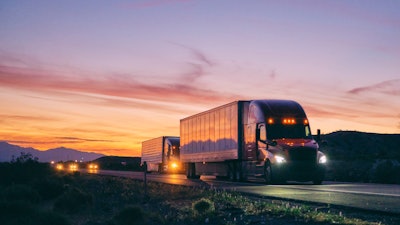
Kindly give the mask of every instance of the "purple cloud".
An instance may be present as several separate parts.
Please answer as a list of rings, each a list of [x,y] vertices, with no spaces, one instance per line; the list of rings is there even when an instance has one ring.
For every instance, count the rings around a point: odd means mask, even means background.
[[[377,92],[389,95],[398,96],[400,96],[400,79],[394,79],[392,80],[384,81],[373,85],[360,87],[349,90],[347,93],[352,94],[358,94],[366,92]]]

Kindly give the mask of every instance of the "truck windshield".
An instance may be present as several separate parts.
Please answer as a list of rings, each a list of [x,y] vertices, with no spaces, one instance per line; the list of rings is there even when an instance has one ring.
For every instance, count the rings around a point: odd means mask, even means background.
[[[310,139],[312,138],[309,126],[307,125],[299,124],[291,125],[275,124],[271,124],[267,126],[267,135],[270,140],[286,138],[291,139]]]

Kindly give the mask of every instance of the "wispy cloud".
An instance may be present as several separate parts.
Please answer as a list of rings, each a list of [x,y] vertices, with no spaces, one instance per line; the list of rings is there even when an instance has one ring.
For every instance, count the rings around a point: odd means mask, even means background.
[[[34,121],[45,122],[54,121],[58,121],[57,119],[48,117],[40,116],[34,116],[18,115],[4,114],[0,114],[0,122],[3,120],[10,120],[25,121]]]
[[[195,83],[196,79],[204,74],[203,66],[198,64],[191,64],[191,71],[183,74],[187,78],[181,79],[171,79],[168,81],[162,80],[150,84],[137,80],[135,76],[113,74],[109,75],[67,74],[66,72],[61,72],[43,69],[9,66],[0,64],[0,86],[18,89],[31,90],[39,92],[52,92],[78,94],[92,94],[108,96],[159,101],[169,101],[167,100],[182,102],[189,100],[197,100],[194,102],[208,102],[211,100],[218,101],[227,97],[226,94],[219,93],[208,89],[201,88]]]
[[[190,55],[188,61],[186,63],[189,69],[186,71],[182,73],[182,79],[184,83],[193,82],[197,80],[197,79],[206,75],[207,75],[207,70],[208,70],[217,65],[217,63],[201,51],[195,48],[185,45],[177,43],[171,42],[169,42],[173,45],[183,49],[189,52]]]
[[[58,140],[62,140],[74,142],[80,143],[83,142],[115,142],[114,140],[98,139],[89,139],[85,138],[69,137],[57,137]]]
[[[385,81],[379,83],[367,86],[358,87],[347,91],[347,93],[352,94],[358,94],[366,92],[376,92],[394,96],[400,96],[400,79],[395,79],[391,80]]]

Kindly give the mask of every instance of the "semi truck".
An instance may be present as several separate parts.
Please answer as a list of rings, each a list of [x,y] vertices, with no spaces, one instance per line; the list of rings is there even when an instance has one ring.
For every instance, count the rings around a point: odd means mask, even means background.
[[[235,101],[197,114],[180,120],[180,159],[186,169],[186,176],[193,179],[197,179],[202,175],[214,175],[219,178],[227,178],[231,180],[246,180],[250,178],[262,178],[267,184],[280,183],[286,183],[286,181],[298,181],[302,182],[311,181],[315,184],[321,184],[324,178],[327,159],[324,153],[320,152],[318,144],[313,138],[307,116],[300,104],[291,100],[244,100],[242,101]]]
[[[177,173],[183,171],[183,168],[181,164],[179,159],[180,155],[180,138],[175,136],[163,136],[144,141],[142,143],[141,164],[146,166],[146,172],[172,173]]]

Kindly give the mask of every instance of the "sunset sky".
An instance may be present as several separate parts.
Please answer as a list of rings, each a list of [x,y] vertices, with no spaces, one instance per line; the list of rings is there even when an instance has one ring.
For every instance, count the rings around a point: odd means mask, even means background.
[[[44,150],[61,146],[110,155],[140,156],[141,141],[164,135],[179,135],[179,119],[236,100],[261,99],[290,99],[298,101],[306,110],[314,134],[319,128],[324,134],[340,130],[352,130],[377,133],[400,133],[400,0],[374,1],[326,1],[322,0],[286,1],[253,0],[249,1],[216,0],[152,0],[118,1],[87,0],[83,1],[39,1],[1,0],[0,5],[0,141]]]

